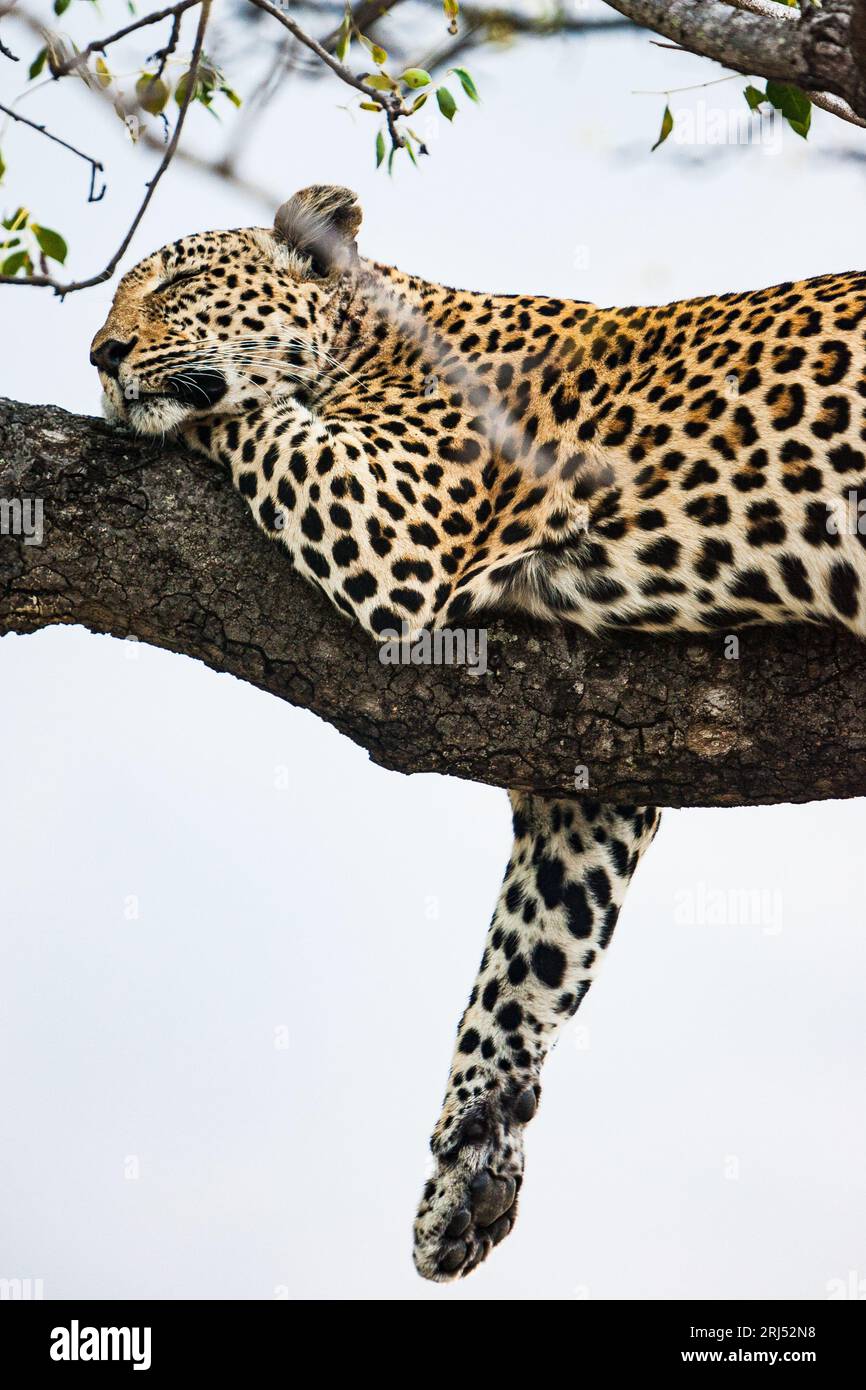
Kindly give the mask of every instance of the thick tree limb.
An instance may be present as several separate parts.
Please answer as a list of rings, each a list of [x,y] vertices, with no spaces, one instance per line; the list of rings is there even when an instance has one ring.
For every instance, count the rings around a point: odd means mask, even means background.
[[[794,18],[785,18],[766,7],[739,8],[735,0],[606,0],[612,8],[637,23],[660,34],[693,53],[708,57],[735,71],[790,83],[808,91],[832,94],[846,102],[858,117],[866,117],[866,0],[824,0],[821,7],[810,5],[789,13]]]
[[[0,499],[42,498],[44,544],[27,546],[21,536],[0,535],[0,633],[27,633],[57,623],[79,623],[96,632],[142,640],[205,662],[321,716],[368,750],[376,763],[404,772],[434,771],[504,786],[573,794],[576,764],[587,767],[591,795],[676,806],[769,803],[866,794],[866,648],[840,631],[751,629],[739,635],[739,659],[726,660],[723,635],[705,639],[644,637],[602,643],[573,630],[494,627],[488,630],[488,674],[475,676],[458,667],[385,667],[372,644],[290,569],[286,556],[256,531],[241,500],[214,466],[176,448],[153,447],[93,419],[0,399]]]

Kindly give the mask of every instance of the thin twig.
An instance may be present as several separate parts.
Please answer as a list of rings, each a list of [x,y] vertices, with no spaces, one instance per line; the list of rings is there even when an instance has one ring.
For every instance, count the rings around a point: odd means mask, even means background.
[[[364,33],[396,6],[402,0],[361,0],[351,11],[352,22],[355,28]],[[337,41],[341,31],[341,25],[338,25],[320,41],[323,47],[331,49]]]
[[[298,26],[296,22],[283,13],[267,0],[249,0],[250,4],[268,14],[286,28],[298,41],[312,52],[346,84],[363,94],[369,101],[377,103],[383,109],[394,148],[403,144],[402,139],[396,129],[396,119],[412,114],[396,93],[379,91],[367,85],[362,78],[355,76],[348,67],[333,56],[320,43]]]
[[[167,42],[163,47],[150,56],[149,61],[159,61],[159,66],[155,76],[156,81],[162,78],[168,59],[175,53],[180,37],[182,18],[182,12],[178,11],[174,16],[171,33]]]
[[[20,61],[17,55],[14,54],[2,40],[0,40],[0,53],[11,61],[16,62]],[[13,11],[17,0],[9,0],[9,3],[3,4],[0,8],[0,18],[4,18],[5,16]]]
[[[316,40],[305,32],[296,23],[267,0],[248,0],[252,5],[275,18],[281,24],[301,43],[309,49],[344,82],[370,98],[381,101],[387,94],[369,87],[359,78],[354,75],[347,66],[334,57]]]
[[[62,63],[52,66],[49,59],[52,76],[59,79],[83,65],[95,53],[103,54],[108,47],[136,31],[170,17],[178,17],[185,11],[199,4],[202,0],[177,0],[177,3],[158,12],[154,12],[135,21],[100,40],[93,41],[80,51],[71,56]]]
[[[104,167],[102,163],[48,130],[45,125],[37,123],[17,113],[12,109],[0,103],[0,111],[13,120],[30,128],[40,133],[49,140],[61,146],[88,163],[91,168],[90,185],[87,202],[99,202],[105,194],[106,186],[104,182],[99,194],[94,193],[97,173],[104,173]]]
[[[670,96],[693,91],[736,80],[742,81],[742,75],[738,73],[733,73],[724,77],[703,82],[667,89],[632,89],[631,95]]]

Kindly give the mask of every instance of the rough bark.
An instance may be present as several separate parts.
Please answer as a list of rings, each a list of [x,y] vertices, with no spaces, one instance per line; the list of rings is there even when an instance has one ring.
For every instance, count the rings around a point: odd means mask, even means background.
[[[695,53],[708,57],[735,71],[793,84],[807,90],[828,92],[844,99],[857,115],[866,118],[866,0],[823,0],[822,6],[802,5],[800,13],[790,22],[735,7],[736,0],[606,0],[611,7],[628,18]]]
[[[866,733],[861,727],[866,696],[866,648],[839,629],[751,629],[739,635],[739,659],[726,659],[724,634],[705,639],[645,637],[600,642],[574,630],[496,625],[488,630],[488,674],[476,677],[459,667],[383,666],[376,648],[291,570],[284,553],[258,533],[228,479],[208,463],[174,447],[155,447],[111,429],[99,420],[0,400],[0,498],[43,498],[44,538],[41,547],[10,535],[0,536],[0,633],[28,633],[55,623],[78,623],[94,631],[138,639],[193,657],[318,714],[368,750],[375,763],[403,772],[438,772],[498,785],[572,794],[576,765],[588,768],[589,792],[596,797],[674,806],[771,803],[859,795],[866,792]]]

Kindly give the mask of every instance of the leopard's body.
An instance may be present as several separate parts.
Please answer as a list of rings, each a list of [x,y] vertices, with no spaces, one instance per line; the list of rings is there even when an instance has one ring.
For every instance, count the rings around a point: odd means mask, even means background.
[[[274,229],[193,235],[149,257],[125,277],[93,349],[112,415],[144,433],[178,432],[192,448],[226,467],[262,529],[284,547],[296,568],[375,638],[476,621],[485,611],[510,609],[596,631],[725,631],[755,622],[832,621],[866,631],[866,524],[856,524],[866,491],[866,274],[853,273],[652,307],[601,309],[583,302],[455,291],[358,258],[353,243],[361,212],[347,190],[317,187],[297,195],[279,211]],[[476,985],[461,1026],[443,1111],[432,1142],[437,1162],[416,1221],[416,1262],[423,1275],[443,1279],[471,1269],[510,1228],[522,1173],[521,1127],[535,1111],[540,1067],[559,1026],[576,1010],[604,954],[625,889],[659,821],[655,810],[515,795],[515,845]]]

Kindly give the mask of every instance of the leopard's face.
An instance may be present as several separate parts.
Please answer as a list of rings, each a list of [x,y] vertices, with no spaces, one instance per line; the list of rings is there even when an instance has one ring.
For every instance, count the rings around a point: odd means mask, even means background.
[[[194,235],[166,246],[141,262],[120,281],[109,316],[91,344],[91,362],[99,369],[107,415],[143,434],[165,434],[207,416],[237,413],[259,400],[293,396],[307,402],[329,379],[328,350],[354,248],[348,240],[323,248],[316,243],[307,212],[302,226],[291,211],[298,195],[278,211],[274,230],[254,228]],[[352,228],[361,220],[352,195]],[[305,190],[305,208],[314,190]]]

